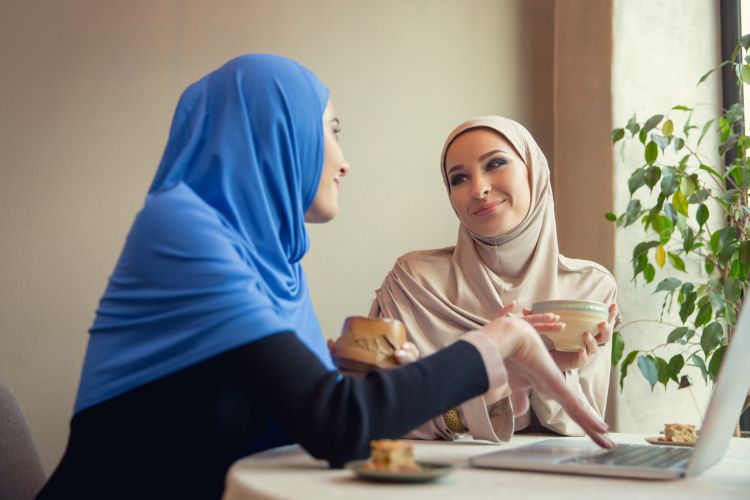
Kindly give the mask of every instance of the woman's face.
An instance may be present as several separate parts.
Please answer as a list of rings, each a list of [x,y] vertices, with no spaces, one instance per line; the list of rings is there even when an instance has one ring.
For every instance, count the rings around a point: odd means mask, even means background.
[[[323,115],[324,152],[323,167],[315,198],[305,214],[305,221],[312,223],[321,223],[328,222],[338,214],[338,194],[341,177],[347,175],[349,166],[339,145],[337,136],[340,131],[340,123],[335,114],[331,101],[329,100]]]
[[[462,223],[475,233],[484,237],[494,237],[505,233],[519,225],[529,211],[531,194],[528,168],[525,163],[518,155],[515,149],[500,133],[488,128],[475,128],[460,134],[450,145],[446,153],[444,166],[449,184],[451,201]]]

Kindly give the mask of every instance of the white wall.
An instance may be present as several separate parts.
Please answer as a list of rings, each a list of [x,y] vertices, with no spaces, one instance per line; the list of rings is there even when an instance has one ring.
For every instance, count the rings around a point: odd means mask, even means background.
[[[29,420],[48,472],[52,470],[63,451],[86,339],[96,305],[159,160],[176,100],[184,87],[233,56],[247,52],[271,51],[299,59],[328,83],[344,128],[342,144],[353,168],[341,187],[342,216],[329,225],[311,228],[313,246],[305,262],[319,315],[327,335],[335,336],[345,315],[367,313],[373,293],[398,255],[412,249],[451,245],[458,227],[444,193],[437,162],[444,137],[460,121],[478,114],[501,113],[527,124],[544,148],[551,149],[551,67],[552,0],[390,1],[369,2],[364,0],[288,1],[113,0],[23,1],[0,0],[0,275],[0,378],[14,390]]]
[[[690,0],[614,0],[612,74],[613,126],[622,127],[635,112],[641,121],[657,113],[664,113],[677,103],[697,107],[694,121],[706,120],[715,115],[721,104],[719,80],[715,78],[696,88],[696,83],[702,74],[720,62],[718,1]],[[693,391],[701,413],[696,410],[688,390],[677,390],[673,382],[666,391],[659,385],[652,391],[636,366],[632,365],[622,393],[616,395],[617,429],[624,432],[659,432],[665,423],[674,421],[698,424],[706,404],[709,391],[697,370],[692,373]],[[633,246],[644,238],[640,226],[636,224],[630,228],[616,231],[615,275],[619,284],[620,302],[626,322],[659,318],[663,294],[651,295],[656,283],[668,275],[659,271],[652,286],[633,286],[631,260]],[[664,342],[671,328],[650,323],[640,323],[623,330],[627,349],[649,349]],[[632,171],[621,159],[618,152],[615,156],[615,203],[618,213],[623,212],[628,202],[627,179]],[[624,152],[628,166],[642,161],[643,149],[627,147]],[[701,152],[716,163],[716,141],[703,141]],[[676,313],[669,320],[680,323]],[[677,118],[682,118],[675,112],[671,112]]]

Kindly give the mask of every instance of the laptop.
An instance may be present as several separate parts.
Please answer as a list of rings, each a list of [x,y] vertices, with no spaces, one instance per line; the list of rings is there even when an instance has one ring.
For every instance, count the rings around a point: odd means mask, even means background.
[[[663,446],[620,444],[615,450],[604,450],[589,440],[577,440],[573,438],[554,438],[470,458],[470,465],[480,468],[503,469],[649,479],[676,479],[699,474],[722,458],[736,427],[750,384],[750,321],[750,300],[746,300],[740,313],[732,340],[725,352],[722,364],[699,436],[694,447]]]

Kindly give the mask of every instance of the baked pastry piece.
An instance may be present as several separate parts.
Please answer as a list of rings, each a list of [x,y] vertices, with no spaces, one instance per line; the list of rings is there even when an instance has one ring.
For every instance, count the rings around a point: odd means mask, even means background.
[[[664,441],[684,443],[695,443],[697,438],[695,425],[687,424],[674,423],[670,424],[665,424]]]
[[[371,454],[369,461],[364,466],[365,469],[391,472],[417,472],[421,470],[420,466],[414,462],[413,451],[413,446],[404,442],[396,440],[383,439],[381,440],[374,440],[370,442]]]

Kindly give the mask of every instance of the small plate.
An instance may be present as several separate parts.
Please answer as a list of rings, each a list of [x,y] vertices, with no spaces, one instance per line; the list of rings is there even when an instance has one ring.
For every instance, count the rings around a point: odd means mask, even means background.
[[[422,467],[422,470],[417,472],[390,472],[363,468],[364,464],[369,460],[358,460],[349,462],[344,467],[354,472],[359,478],[371,481],[382,482],[416,483],[432,481],[453,471],[454,465],[421,462],[415,462]]]
[[[689,447],[693,447],[694,443],[673,442],[663,439],[663,437],[649,437],[644,439],[651,444],[657,445],[678,446]]]

